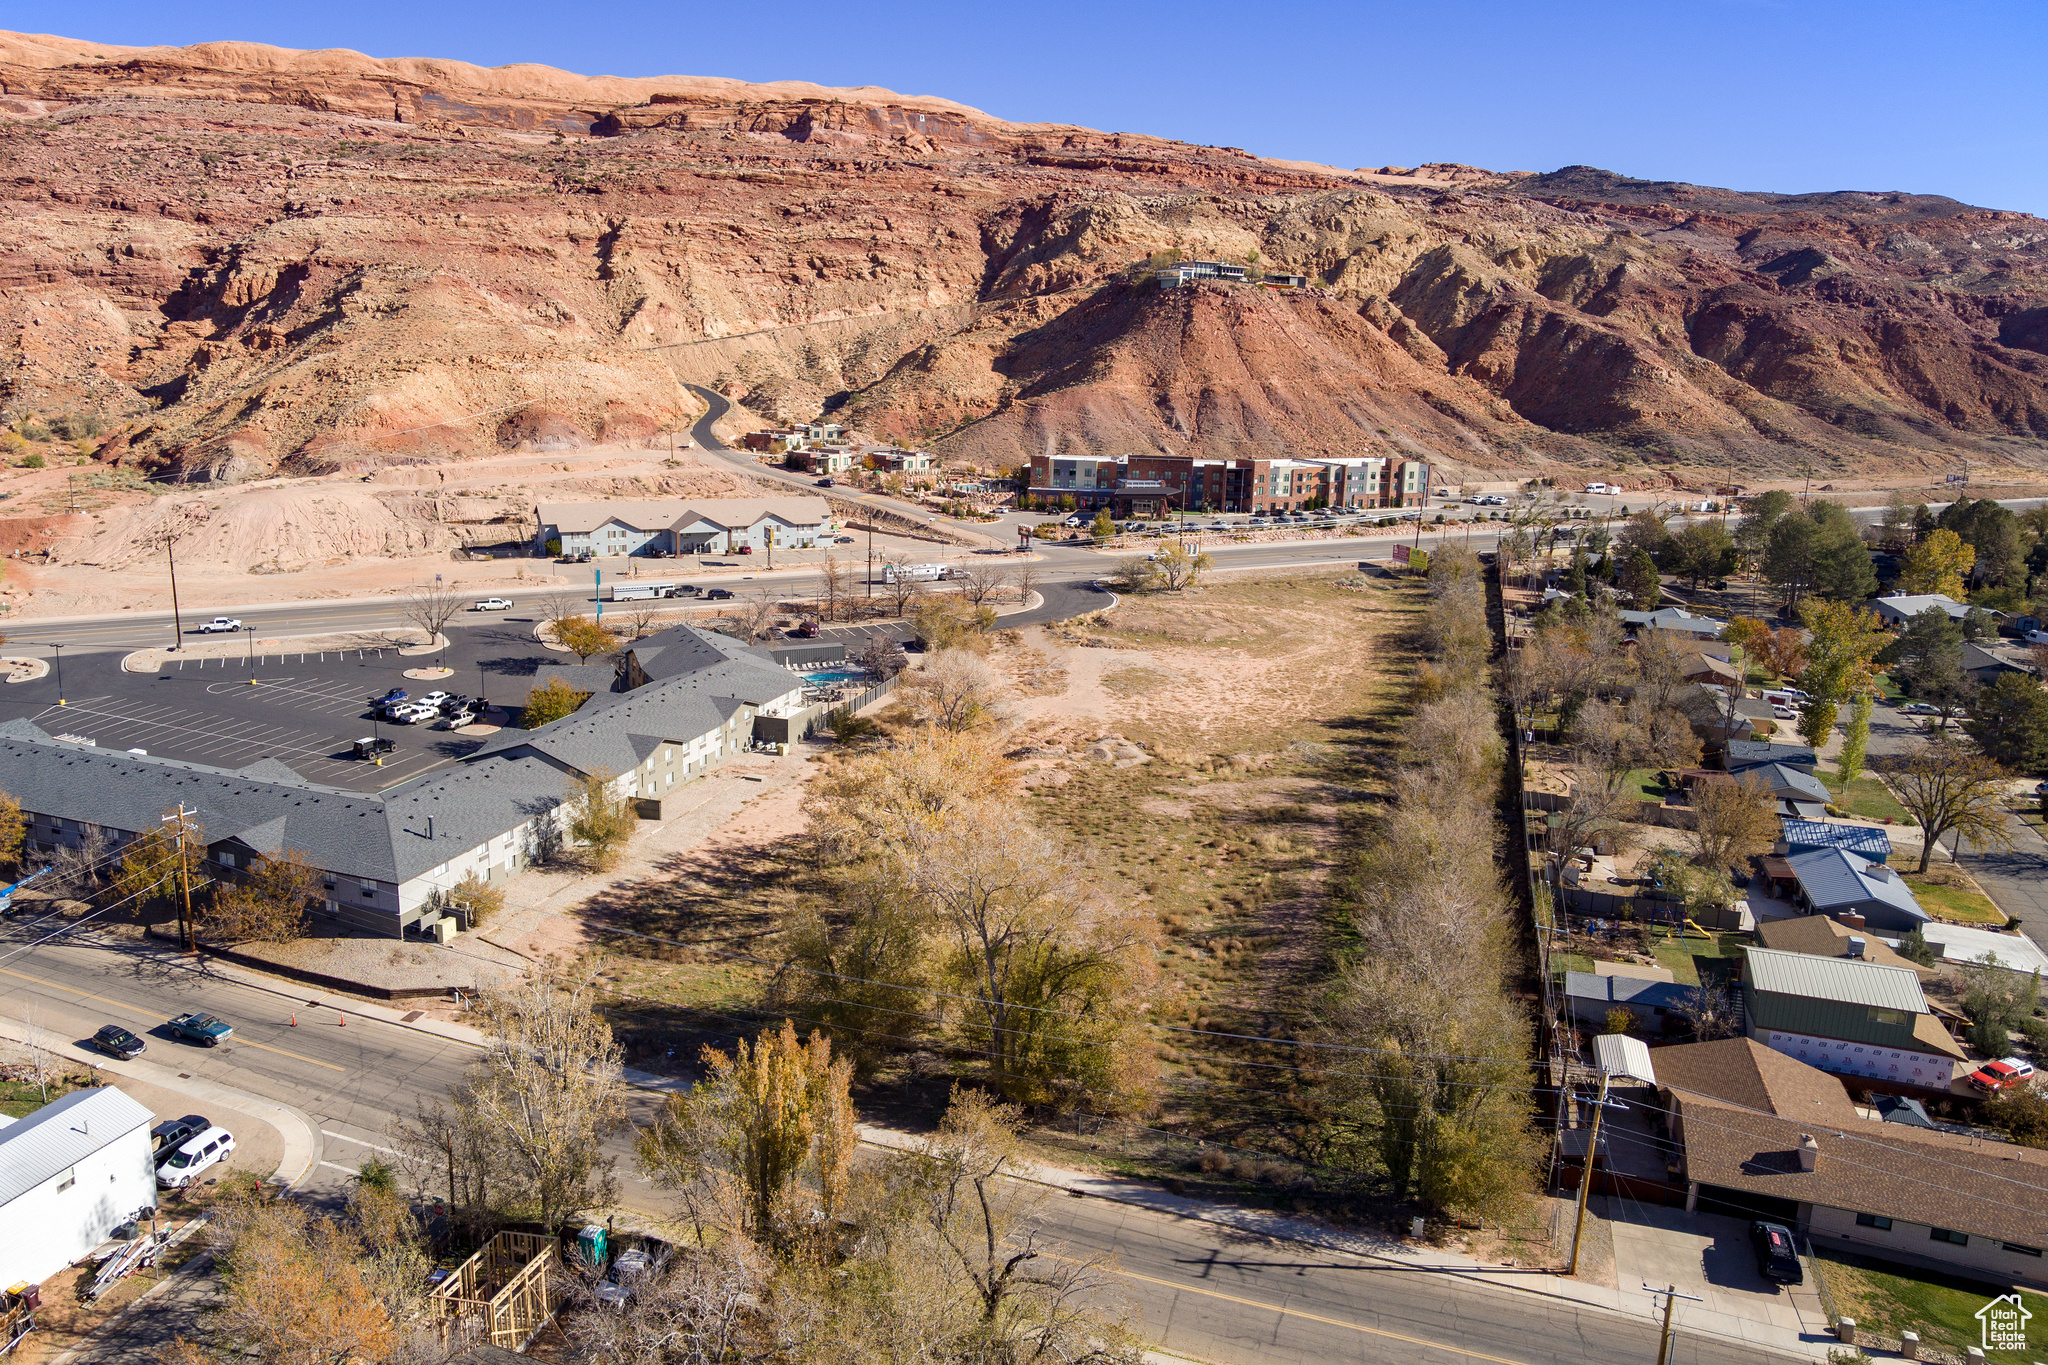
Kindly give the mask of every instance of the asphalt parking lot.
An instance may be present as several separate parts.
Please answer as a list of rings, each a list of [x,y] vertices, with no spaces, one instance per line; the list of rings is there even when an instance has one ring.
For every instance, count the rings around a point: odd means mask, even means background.
[[[335,652],[271,652],[250,658],[192,659],[164,665],[157,674],[122,672],[123,651],[66,652],[61,707],[56,674],[0,693],[0,718],[26,717],[48,732],[90,738],[100,749],[146,749],[149,754],[232,769],[271,756],[313,782],[364,791],[382,790],[459,759],[482,743],[479,738],[423,727],[374,722],[367,699],[397,685],[417,696],[436,689],[515,704],[524,699],[537,666],[574,660],[542,650],[531,637],[532,618],[498,618],[489,624],[449,632],[451,646],[440,656],[402,656],[394,649]],[[381,766],[353,758],[352,742],[375,733],[396,743]],[[446,663],[457,672],[443,680],[406,680],[405,669]]]

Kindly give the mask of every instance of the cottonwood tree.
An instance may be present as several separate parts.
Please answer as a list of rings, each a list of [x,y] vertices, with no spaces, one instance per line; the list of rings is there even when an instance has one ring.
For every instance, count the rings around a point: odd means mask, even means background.
[[[0,791],[0,863],[19,864],[26,827],[19,801],[9,794]]]
[[[1873,662],[1889,641],[1876,615],[1847,603],[1810,598],[1799,602],[1799,616],[1809,631],[1806,664],[1799,683],[1812,697],[1802,711],[1798,732],[1817,750],[1833,731],[1842,701],[1873,686]]]
[[[299,850],[285,850],[281,855],[257,857],[244,879],[219,883],[211,907],[201,922],[211,936],[222,942],[251,942],[284,943],[304,936],[306,914],[320,897],[323,874]]]
[[[428,1121],[425,1132],[406,1134],[415,1165],[425,1167],[441,1149],[482,1156],[482,1169],[474,1174],[494,1202],[520,1211],[553,1233],[584,1210],[610,1203],[616,1188],[612,1159],[603,1152],[603,1140],[624,1123],[626,1091],[619,1048],[608,1025],[594,1012],[594,974],[549,962],[515,985],[483,989],[474,1004],[486,1050],[453,1094],[443,1122]]]
[[[578,657],[579,663],[587,663],[591,657],[612,652],[620,645],[619,637],[612,629],[589,617],[579,614],[572,614],[552,623],[549,629],[554,642]]]
[[[385,1361],[399,1344],[393,1321],[362,1271],[363,1246],[351,1230],[294,1201],[267,1198],[232,1184],[215,1204],[208,1231],[222,1286],[222,1305],[204,1316],[200,1338],[177,1340],[165,1357],[175,1365],[226,1365],[254,1358],[270,1365],[332,1365],[339,1361]]]
[[[574,688],[559,679],[555,679],[530,689],[521,709],[521,727],[527,729],[536,729],[572,714],[588,699],[591,693]]]
[[[639,822],[635,798],[621,787],[615,775],[599,769],[581,776],[566,811],[566,829],[577,847],[578,855],[600,871],[615,868]]]
[[[1938,594],[1960,601],[1967,593],[1966,579],[1976,562],[1977,552],[1952,529],[1936,529],[1908,551],[1902,564],[1898,584],[1899,589],[1910,594]]]
[[[1860,692],[1853,698],[1851,719],[1844,730],[1844,742],[1837,759],[1839,780],[1845,788],[1856,781],[1861,774],[1865,764],[1874,700],[1870,692]]]
[[[671,1093],[655,1123],[640,1132],[635,1142],[642,1170],[680,1195],[700,1247],[716,1235],[753,1237],[788,1258],[808,1248],[830,1256],[849,1203],[849,1184],[858,1135],[850,1094],[853,1066],[844,1058],[834,1059],[829,1037],[815,1031],[802,1043],[786,1018],[780,1028],[737,1043],[733,1053],[704,1048],[707,1078],[688,1091]]]
[[[1191,550],[1184,541],[1176,540],[1164,546],[1155,564],[1162,586],[1166,591],[1177,592],[1193,585],[1201,574],[1212,568],[1213,560],[1207,553]]]
[[[1726,871],[1774,848],[1779,831],[1775,797],[1761,781],[1745,775],[1728,781],[1703,781],[1694,787],[1692,797],[1696,825],[1690,832],[1695,861],[1702,867]]]
[[[416,584],[400,600],[400,612],[404,619],[421,629],[426,645],[446,645],[441,636],[444,628],[462,609],[462,604],[453,589],[437,582]]]
[[[965,649],[951,648],[929,655],[922,667],[908,674],[897,692],[908,703],[920,721],[956,732],[975,728],[999,717],[1003,686],[1000,679],[986,658]]]
[[[1115,1261],[1105,1256],[1082,1256],[1044,1236],[1040,1214],[1047,1197],[1043,1188],[1022,1184],[1012,1177],[1026,1168],[1018,1134],[1022,1113],[975,1091],[957,1087],[939,1129],[910,1154],[891,1162],[890,1181],[912,1207],[907,1228],[884,1230],[895,1260],[929,1264],[952,1293],[972,1306],[972,1315],[943,1339],[943,1359],[965,1361],[1121,1364],[1142,1358],[1141,1340],[1097,1306],[1117,1289]]]
[[[1987,756],[2016,772],[2038,773],[2048,761],[2048,695],[2037,678],[2027,673],[2002,673],[1987,686],[1977,690],[1970,700],[1970,717],[1962,728]]]
[[[1882,776],[1904,809],[1922,826],[1924,838],[1917,871],[1925,873],[1940,837],[1953,831],[1979,845],[2010,850],[2012,844],[2002,807],[2006,772],[1993,760],[1944,737],[1937,737],[1908,753],[1874,756],[1870,768]]]

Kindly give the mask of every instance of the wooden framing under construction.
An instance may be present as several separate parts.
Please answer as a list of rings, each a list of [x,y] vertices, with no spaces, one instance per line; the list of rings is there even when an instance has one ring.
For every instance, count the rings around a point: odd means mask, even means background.
[[[557,1307],[553,1273],[559,1260],[558,1241],[547,1236],[509,1231],[499,1233],[432,1291],[442,1319],[453,1335],[483,1339],[506,1350],[518,1351],[548,1322]]]

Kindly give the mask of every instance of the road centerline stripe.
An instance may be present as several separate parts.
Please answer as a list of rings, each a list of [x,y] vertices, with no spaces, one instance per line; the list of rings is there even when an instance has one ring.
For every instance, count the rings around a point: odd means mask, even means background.
[[[284,1049],[254,1041],[238,1035],[234,1041],[311,1064],[346,1073],[348,1068],[315,1059]]]

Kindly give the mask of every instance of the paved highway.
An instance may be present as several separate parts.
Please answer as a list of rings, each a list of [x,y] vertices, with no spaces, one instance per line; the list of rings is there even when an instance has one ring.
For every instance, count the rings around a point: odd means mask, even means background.
[[[1657,1329],[1647,1321],[1545,1297],[1239,1234],[1213,1225],[1101,1200],[1058,1197],[1047,1202],[1045,1216],[1053,1232],[1078,1250],[1113,1253],[1150,1337],[1167,1349],[1224,1365],[1264,1365],[1272,1361],[1495,1362],[1499,1365],[1639,1365],[1657,1356]],[[28,930],[13,924],[0,933],[0,1010],[19,1020],[32,1008],[57,1036],[83,1040],[102,1023],[119,1022],[149,1040],[148,1061],[298,1108],[315,1124],[320,1163],[302,1189],[317,1200],[345,1195],[351,1171],[387,1144],[392,1125],[422,1101],[446,1095],[474,1053],[466,1045],[403,1026],[355,1016],[343,1027],[323,992],[284,986],[276,993],[220,976],[176,954],[90,935],[21,953]],[[214,1050],[192,1048],[148,1032],[174,1014],[197,1008],[216,1012],[234,1024],[237,1037]],[[608,1147],[619,1160],[623,1204],[653,1213],[666,1211],[667,1196],[635,1173],[622,1137]],[[1738,1344],[1681,1337],[1675,1361],[1718,1365],[1769,1358]],[[635,1117],[647,1118],[657,1100],[641,1093]]]

